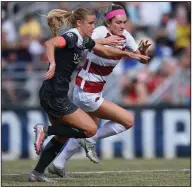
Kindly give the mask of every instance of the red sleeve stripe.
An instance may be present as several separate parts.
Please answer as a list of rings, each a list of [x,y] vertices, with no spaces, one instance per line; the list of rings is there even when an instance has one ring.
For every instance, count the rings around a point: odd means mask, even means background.
[[[66,45],[66,40],[61,36],[59,36],[57,37],[58,41],[59,47],[65,47]]]

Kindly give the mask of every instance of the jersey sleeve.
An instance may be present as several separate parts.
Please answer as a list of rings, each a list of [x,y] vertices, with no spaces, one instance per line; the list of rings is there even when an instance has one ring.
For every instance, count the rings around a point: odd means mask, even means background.
[[[66,47],[69,48],[74,48],[76,46],[78,39],[78,37],[75,33],[69,32],[66,33],[61,36],[66,40]]]
[[[92,38],[88,37],[87,37],[84,42],[84,49],[92,50],[95,45],[95,42]]]
[[[91,38],[94,40],[98,39],[102,39],[106,37],[105,36],[106,32],[107,34],[106,29],[104,26],[100,26],[96,28],[95,28],[92,34]]]
[[[126,36],[126,48],[133,52],[137,51],[138,47],[138,45],[135,41],[133,37],[132,37],[130,33],[125,30]]]

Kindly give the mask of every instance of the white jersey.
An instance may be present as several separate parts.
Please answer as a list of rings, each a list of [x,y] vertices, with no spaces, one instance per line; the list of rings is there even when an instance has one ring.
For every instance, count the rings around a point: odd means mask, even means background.
[[[76,80],[76,85],[78,86],[86,92],[93,93],[98,93],[102,91],[105,83],[106,83],[107,78],[113,70],[116,65],[117,65],[121,58],[119,57],[104,57],[100,55],[93,51],[89,52],[88,51],[86,62],[77,75]],[[135,52],[138,48],[138,46],[133,38],[130,33],[125,30],[124,29],[122,37],[124,43],[121,47],[121,50],[125,50],[126,48],[133,52]],[[112,35],[108,29],[104,26],[100,26],[95,29],[92,35],[93,40],[97,39],[101,39],[109,37]]]

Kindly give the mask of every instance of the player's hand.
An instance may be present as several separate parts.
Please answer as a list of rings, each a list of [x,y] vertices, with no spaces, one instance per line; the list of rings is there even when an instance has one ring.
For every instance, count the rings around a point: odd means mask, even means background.
[[[50,65],[49,69],[45,75],[45,80],[51,79],[54,75],[55,71],[55,66],[57,66],[53,63],[51,64]]]
[[[145,60],[146,62],[147,63],[150,58],[151,57],[145,56],[147,55],[136,54],[138,53],[129,52],[128,57],[132,58],[133,59],[140,60],[138,61]]]
[[[113,47],[118,46],[123,46],[124,42],[124,39],[118,36],[113,35],[107,38],[105,38],[105,39],[107,43],[107,45],[111,46],[115,46]]]
[[[145,41],[141,40],[139,44],[139,49],[142,54],[145,54],[147,50],[151,45],[151,42],[150,44],[148,40]]]

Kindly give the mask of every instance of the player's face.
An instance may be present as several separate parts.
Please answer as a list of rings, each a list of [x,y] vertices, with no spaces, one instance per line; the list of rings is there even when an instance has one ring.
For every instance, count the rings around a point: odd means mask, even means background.
[[[91,36],[93,31],[95,27],[95,23],[94,25],[96,17],[95,15],[89,15],[85,17],[87,18],[86,19],[82,21],[82,23],[80,27],[81,30],[84,36],[92,37]]]
[[[111,32],[112,34],[120,36],[122,35],[123,31],[125,28],[125,26],[127,19],[126,15],[117,15],[119,16],[115,16],[110,23],[107,24],[108,28]]]

